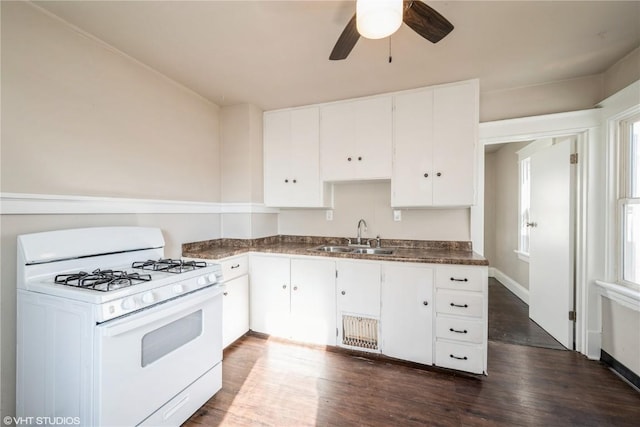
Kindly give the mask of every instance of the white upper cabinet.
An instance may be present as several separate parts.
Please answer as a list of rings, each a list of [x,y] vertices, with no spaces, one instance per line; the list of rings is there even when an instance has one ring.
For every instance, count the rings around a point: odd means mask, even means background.
[[[322,181],[343,181],[385,179],[391,178],[392,120],[392,96],[384,96],[324,105],[321,107],[320,146],[320,153],[322,177]]]
[[[403,207],[448,206],[469,206],[475,204],[475,191],[476,157],[479,117],[479,89],[477,79],[463,82],[397,94],[394,97],[394,147],[392,185],[392,206]]]
[[[277,207],[326,207],[330,205],[330,196],[328,189],[320,180],[319,163],[319,107],[314,107],[264,112],[264,197],[265,205]]]

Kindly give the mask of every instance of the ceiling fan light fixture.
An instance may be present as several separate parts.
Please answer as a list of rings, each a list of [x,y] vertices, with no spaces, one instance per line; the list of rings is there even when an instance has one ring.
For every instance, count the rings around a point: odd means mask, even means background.
[[[356,7],[356,21],[358,33],[365,38],[374,39],[381,39],[389,36],[399,29],[403,21],[403,0],[357,0]]]

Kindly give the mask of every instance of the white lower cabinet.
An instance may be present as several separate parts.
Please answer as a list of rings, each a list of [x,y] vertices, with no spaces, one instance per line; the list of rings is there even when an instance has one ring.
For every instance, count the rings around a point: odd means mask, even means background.
[[[271,256],[255,254],[251,256],[250,307],[250,327],[254,331],[305,342],[328,345],[335,345],[335,262],[331,260],[308,258],[291,258],[284,256]]]
[[[448,266],[436,268],[436,316],[435,365],[479,374],[487,372],[488,294],[488,274],[487,267],[475,266]]]
[[[240,255],[227,258],[214,260],[208,259],[207,262],[214,262],[220,264],[223,277],[222,282],[225,287],[222,306],[223,316],[223,325],[222,338],[223,348],[225,348],[249,331],[249,259],[247,255]]]
[[[488,271],[486,266],[477,266],[325,259],[299,256],[252,254],[250,260],[250,330],[298,341],[379,353],[399,359],[480,374],[487,372],[487,343]],[[242,311],[231,303],[224,305],[225,310]],[[227,286],[230,293],[238,279],[233,279]]]
[[[336,319],[338,327],[337,340],[337,346],[372,352],[380,352],[380,305],[381,267],[380,263],[361,261],[336,261],[337,280],[336,285],[337,315]]]
[[[433,361],[433,268],[416,264],[386,263],[384,267],[381,303],[382,353],[391,357],[430,365]]]

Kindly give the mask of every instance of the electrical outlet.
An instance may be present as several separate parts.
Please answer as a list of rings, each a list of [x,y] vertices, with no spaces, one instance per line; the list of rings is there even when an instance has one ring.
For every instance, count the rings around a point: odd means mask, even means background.
[[[326,210],[326,220],[328,221],[332,221],[333,219],[333,210]]]
[[[394,210],[393,213],[393,217],[394,221],[401,221],[402,217],[401,216],[401,211],[399,210]]]

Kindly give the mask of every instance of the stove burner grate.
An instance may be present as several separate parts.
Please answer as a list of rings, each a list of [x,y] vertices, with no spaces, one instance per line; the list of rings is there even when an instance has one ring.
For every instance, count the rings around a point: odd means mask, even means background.
[[[151,276],[147,274],[140,274],[136,272],[130,272],[115,270],[106,270],[96,269],[90,273],[82,271],[75,273],[57,275],[54,280],[55,283],[69,286],[73,286],[85,289],[90,289],[104,292],[111,291],[135,285],[144,282],[151,281]]]
[[[203,261],[188,261],[177,259],[168,259],[150,260],[146,261],[134,262],[131,267],[144,270],[159,271],[173,273],[181,273],[207,267],[207,263]]]

